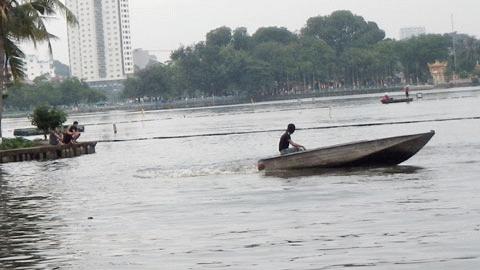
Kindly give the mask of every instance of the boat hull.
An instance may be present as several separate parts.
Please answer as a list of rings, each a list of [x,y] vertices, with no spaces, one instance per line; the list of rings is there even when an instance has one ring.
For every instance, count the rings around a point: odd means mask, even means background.
[[[436,133],[432,131],[427,133],[387,138],[369,141],[364,141],[334,146],[322,148],[286,155],[276,156],[271,158],[263,159],[258,162],[258,170],[292,170],[310,168],[329,168],[387,166],[397,165],[409,159],[424,147]]]
[[[413,98],[407,98],[395,99],[391,98],[388,100],[381,100],[382,103],[385,104],[397,103],[412,102],[413,100]]]

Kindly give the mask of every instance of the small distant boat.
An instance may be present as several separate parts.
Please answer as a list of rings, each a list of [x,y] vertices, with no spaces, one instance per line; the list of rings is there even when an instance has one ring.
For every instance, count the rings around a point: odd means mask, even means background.
[[[361,167],[373,167],[392,166],[397,165],[409,159],[424,147],[431,139],[435,135],[435,131],[430,131],[432,132],[410,135],[386,138],[374,140],[357,142],[327,147],[305,151],[263,159],[258,161],[258,170],[263,171],[294,170],[312,168],[338,168]]]
[[[389,98],[387,99],[381,99],[381,102],[384,104],[398,103],[407,102],[412,102],[413,100],[413,98]]]

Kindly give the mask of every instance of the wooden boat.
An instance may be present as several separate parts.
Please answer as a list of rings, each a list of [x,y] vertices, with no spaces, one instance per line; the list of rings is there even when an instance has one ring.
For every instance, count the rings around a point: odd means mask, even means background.
[[[413,100],[413,98],[390,98],[388,99],[383,99],[380,101],[384,104],[398,103],[407,102],[412,102]]]
[[[436,133],[432,131],[427,133],[402,136],[350,143],[321,148],[268,158],[258,161],[258,169],[267,171],[286,170],[295,170],[309,168],[332,168],[365,167],[376,167],[397,165],[409,159],[424,147]]]

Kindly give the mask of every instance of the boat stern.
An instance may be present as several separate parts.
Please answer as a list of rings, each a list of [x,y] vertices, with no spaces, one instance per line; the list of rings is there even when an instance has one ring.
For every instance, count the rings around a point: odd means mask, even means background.
[[[263,160],[259,160],[261,161],[258,161],[257,166],[258,170],[261,171],[262,171],[266,169],[265,162],[264,164]]]

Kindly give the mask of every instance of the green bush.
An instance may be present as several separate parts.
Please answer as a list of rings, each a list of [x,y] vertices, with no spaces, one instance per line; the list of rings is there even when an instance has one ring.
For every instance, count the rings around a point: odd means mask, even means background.
[[[38,143],[35,143],[31,141],[20,137],[18,137],[11,139],[3,138],[2,142],[0,145],[0,150],[9,150],[16,149],[33,147],[38,145]]]
[[[31,117],[30,115],[31,123],[44,133],[45,140],[47,139],[47,135],[49,131],[61,126],[67,119],[67,114],[63,111],[59,109],[48,107],[50,106],[40,106],[35,109]]]

